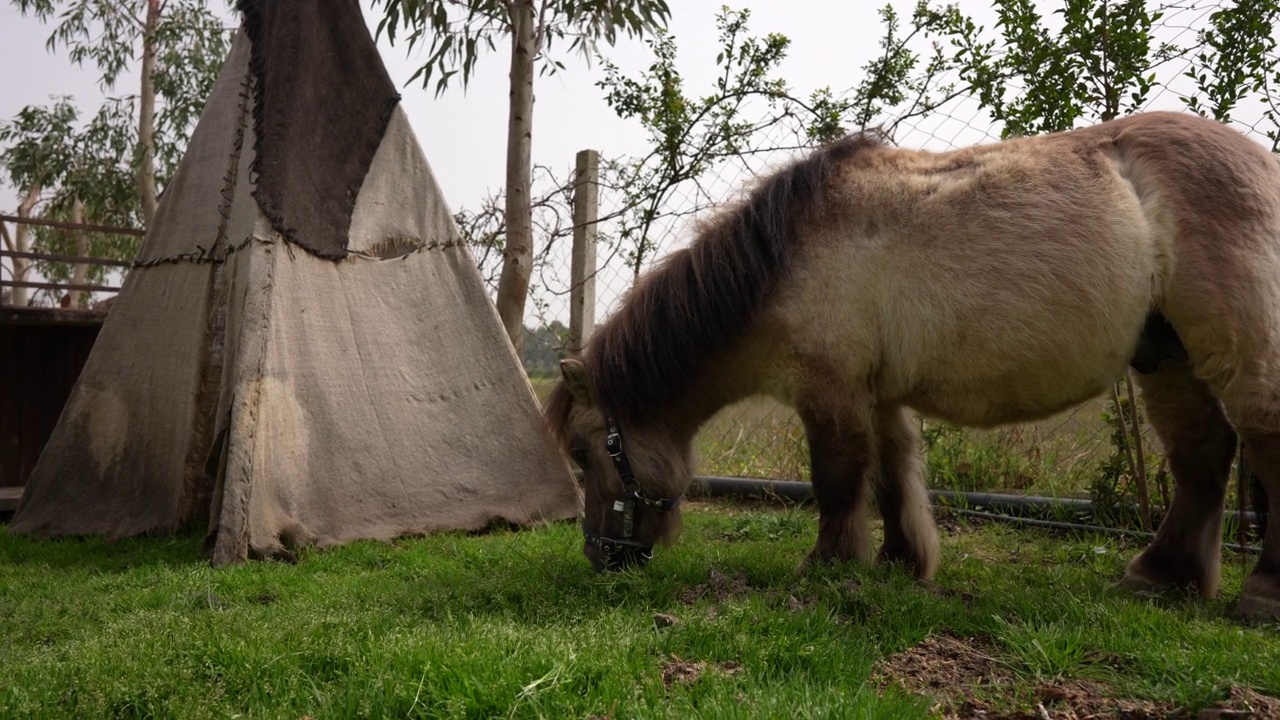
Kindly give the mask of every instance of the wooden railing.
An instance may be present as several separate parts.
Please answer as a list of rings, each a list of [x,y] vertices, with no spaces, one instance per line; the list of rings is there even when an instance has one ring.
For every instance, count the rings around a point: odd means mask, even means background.
[[[132,266],[132,262],[87,256],[69,255],[38,251],[19,251],[0,247],[0,259],[9,258],[10,262],[5,273],[0,273],[0,292],[7,288],[20,288],[64,293],[79,292],[100,292],[111,293],[120,291],[120,286],[65,282],[54,282],[20,279],[14,271],[18,264],[16,260],[44,262],[60,262],[75,265],[85,265],[101,267],[128,268]],[[141,230],[83,223],[76,223],[0,214],[0,222],[48,227],[72,231],[82,231],[144,237],[145,232]]]

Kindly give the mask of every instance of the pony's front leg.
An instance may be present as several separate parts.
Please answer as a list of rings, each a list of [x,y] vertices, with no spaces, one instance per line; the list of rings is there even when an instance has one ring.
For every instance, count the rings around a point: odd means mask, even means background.
[[[877,562],[900,562],[910,568],[918,579],[930,580],[938,566],[940,553],[938,536],[926,483],[918,430],[905,409],[899,406],[877,406],[875,413],[875,430],[878,441],[879,472],[876,484],[876,498],[884,523],[884,542],[877,556]]]
[[[808,557],[808,562],[856,559],[866,563],[871,560],[871,544],[867,518],[868,512],[868,491],[875,466],[875,447],[868,407],[864,405],[834,410],[811,406],[800,409],[800,415],[806,430],[811,460],[811,482],[819,510],[818,541]]]

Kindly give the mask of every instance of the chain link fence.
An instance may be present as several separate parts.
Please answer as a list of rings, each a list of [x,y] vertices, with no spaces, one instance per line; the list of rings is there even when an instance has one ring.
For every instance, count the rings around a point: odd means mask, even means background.
[[[1121,383],[1115,390],[1060,415],[1037,422],[991,430],[974,430],[920,420],[934,486],[963,490],[998,489],[1060,496],[1124,491],[1120,485],[1133,482],[1135,451],[1152,483],[1152,501],[1168,503],[1169,482],[1154,434],[1139,417],[1136,424],[1128,413],[1130,388]],[[638,276],[695,237],[698,221],[737,197],[757,177],[806,152],[805,142],[794,124],[772,123],[760,130],[750,151],[724,159],[705,173],[673,186],[645,224],[646,232],[640,240],[629,235],[628,214],[635,212],[626,188],[610,184],[618,175],[603,169],[599,187],[596,289],[597,322],[617,307]],[[808,477],[808,453],[801,424],[793,411],[769,399],[757,397],[726,408],[705,425],[696,441],[698,474],[738,477],[803,480]],[[569,238],[573,227],[566,212],[550,203],[534,210],[544,243],[535,272],[532,318],[537,328],[526,336],[524,358],[537,387],[546,387],[555,379],[557,359],[567,351],[567,301],[570,289]],[[1000,140],[1002,129],[971,95],[960,93],[929,112],[884,124],[893,128],[890,141],[900,146],[940,151]],[[1183,2],[1166,5],[1156,33],[1159,42],[1190,47],[1219,2]],[[1142,109],[1187,110],[1183,97],[1194,91],[1187,73],[1194,67],[1189,50],[1162,63],[1158,83]],[[1233,112],[1233,125],[1271,147],[1260,107],[1269,98],[1254,98]],[[480,258],[495,278],[500,253]],[[571,197],[572,187],[567,184],[558,191]],[[960,82],[957,76],[940,82]]]

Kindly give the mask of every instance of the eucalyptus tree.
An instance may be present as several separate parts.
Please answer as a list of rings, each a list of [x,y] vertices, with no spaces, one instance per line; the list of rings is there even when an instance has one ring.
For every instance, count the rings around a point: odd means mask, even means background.
[[[27,106],[0,127],[0,165],[9,184],[19,189],[26,211],[48,217],[132,228],[147,227],[154,215],[160,191],[176,166],[228,50],[231,32],[202,0],[10,0],[19,11],[53,26],[45,48],[77,65],[93,67],[105,98],[97,110],[82,118],[83,103],[67,97],[52,98],[49,104]],[[87,242],[94,255],[129,259],[136,251],[136,237],[88,233]],[[64,233],[41,229],[32,233],[34,245],[57,250],[70,241]],[[136,75],[137,92],[119,92],[123,81]],[[46,275],[57,276],[71,271],[61,265],[42,268]],[[7,237],[14,250],[19,243]]]
[[[534,258],[532,207],[530,193],[532,167],[531,158],[535,69],[547,75],[565,68],[552,54],[553,47],[568,45],[568,50],[589,58],[601,41],[612,46],[620,36],[642,37],[664,27],[670,12],[667,0],[374,0],[386,8],[377,33],[385,32],[393,44],[402,28],[410,48],[425,45],[428,57],[409,82],[420,79],[425,89],[435,80],[434,93],[441,94],[457,79],[466,87],[482,54],[495,51],[504,40],[509,48],[510,81],[505,196],[503,266],[499,281],[496,304],[506,330],[518,352],[523,338],[523,319]]]

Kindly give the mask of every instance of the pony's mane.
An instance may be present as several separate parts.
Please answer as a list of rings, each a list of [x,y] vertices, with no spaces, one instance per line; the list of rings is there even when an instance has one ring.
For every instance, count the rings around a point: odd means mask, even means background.
[[[757,322],[769,291],[788,274],[794,253],[793,230],[796,219],[814,211],[823,201],[832,170],[843,160],[882,143],[875,133],[856,133],[824,147],[761,180],[745,198],[719,211],[703,226],[689,247],[671,253],[635,285],[615,314],[594,333],[582,353],[599,404],[621,421],[643,420],[650,411],[689,386],[700,370],[700,360],[725,348]],[[572,396],[560,382],[547,400],[546,415],[549,426],[560,437],[572,403]]]

